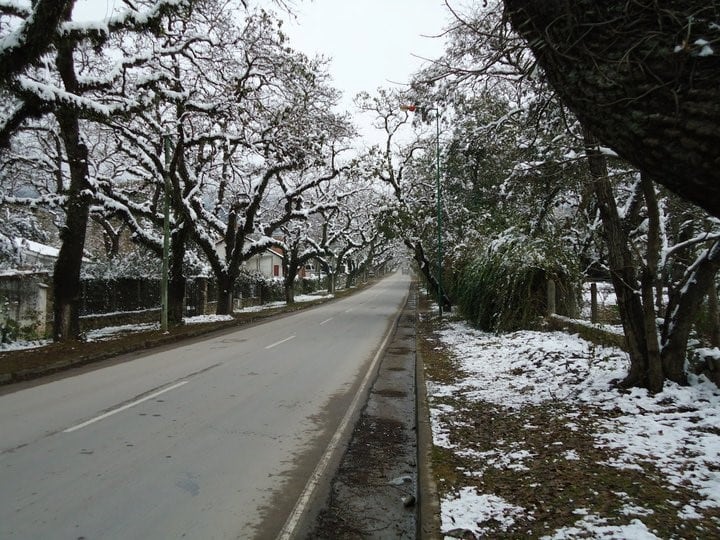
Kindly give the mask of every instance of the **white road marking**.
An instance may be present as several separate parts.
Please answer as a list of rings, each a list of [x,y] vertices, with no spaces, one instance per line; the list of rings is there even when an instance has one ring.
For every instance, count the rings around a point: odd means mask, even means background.
[[[79,424],[64,430],[63,433],[70,433],[76,431],[94,423],[135,406],[170,391],[180,387],[188,383],[188,381],[182,381],[171,386],[158,391],[139,399],[112,410]]]
[[[347,429],[360,403],[361,398],[366,398],[366,390],[377,372],[377,367],[384,353],[390,338],[395,334],[396,326],[403,309],[399,309],[368,369],[359,388],[320,460],[307,482],[290,515],[286,521],[276,540],[291,540],[295,534],[301,518],[311,501],[315,491],[327,469],[333,455],[337,449],[344,433]],[[402,303],[403,307],[407,299],[407,295]]]
[[[318,324],[321,326],[325,325],[326,324],[334,319],[334,317],[332,317],[325,320]]]
[[[289,337],[272,344],[265,347],[265,349],[271,349],[275,347],[291,340],[295,338],[296,336],[294,335]]]

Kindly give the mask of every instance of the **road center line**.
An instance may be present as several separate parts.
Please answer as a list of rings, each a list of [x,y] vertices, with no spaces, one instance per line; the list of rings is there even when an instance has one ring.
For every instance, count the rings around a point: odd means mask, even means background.
[[[271,349],[275,347],[291,340],[295,338],[297,336],[293,335],[289,337],[274,343],[265,347],[265,349]]]
[[[63,431],[63,433],[71,433],[113,415],[128,409],[165,393],[180,387],[188,383],[188,381],[182,381],[171,386],[148,395],[144,397],[102,414],[98,416],[69,428]]]
[[[334,317],[331,317],[319,323],[320,326],[322,326],[326,324],[334,319]]]

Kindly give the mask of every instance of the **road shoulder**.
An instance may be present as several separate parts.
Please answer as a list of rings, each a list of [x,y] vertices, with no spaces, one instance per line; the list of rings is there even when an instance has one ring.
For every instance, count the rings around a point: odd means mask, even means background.
[[[426,419],[418,423],[416,394],[424,395],[424,387],[416,393],[416,351],[417,293],[413,290],[400,317],[395,334],[386,350],[369,396],[332,483],[328,498],[308,538],[318,539],[359,538],[417,538],[419,502],[432,512],[431,495],[419,496],[418,487],[427,486],[426,479],[419,480],[418,469],[418,428],[429,429]],[[425,464],[427,447],[421,451]],[[420,440],[427,441],[425,433]]]

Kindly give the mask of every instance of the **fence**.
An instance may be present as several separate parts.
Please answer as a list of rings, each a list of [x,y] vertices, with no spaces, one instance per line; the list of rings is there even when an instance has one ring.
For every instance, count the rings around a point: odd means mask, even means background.
[[[82,280],[79,311],[81,318],[81,329],[85,331],[108,326],[159,320],[160,300],[160,280],[123,278],[111,280],[93,279]],[[45,272],[15,272],[0,273],[0,328],[2,340],[11,336],[27,338],[47,337],[52,334],[53,312],[52,289],[52,276]],[[218,297],[218,286],[214,278],[194,277],[187,279],[183,313],[187,316],[213,314],[216,308]],[[237,281],[233,291],[235,309],[284,299],[283,282],[276,280],[268,281],[242,279]],[[315,292],[325,283],[321,280],[303,279],[296,282],[296,290],[302,293]]]
[[[11,335],[22,337],[30,337],[45,336],[51,327],[52,309],[48,307],[51,303],[50,275],[45,272],[20,271],[0,274],[0,337],[4,343],[8,341]]]

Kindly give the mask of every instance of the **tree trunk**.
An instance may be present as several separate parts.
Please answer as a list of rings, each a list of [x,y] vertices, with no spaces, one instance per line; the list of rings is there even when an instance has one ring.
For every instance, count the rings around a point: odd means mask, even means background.
[[[296,265],[291,265],[285,269],[286,274],[285,275],[283,281],[285,300],[288,305],[295,303],[295,291],[294,287],[296,276],[297,278],[298,269]]]
[[[54,268],[53,280],[54,294],[54,328],[53,337],[54,341],[63,341],[77,339],[80,333],[79,320],[80,294],[80,276],[90,204],[89,197],[83,191],[90,187],[87,181],[87,149],[79,140],[79,126],[74,114],[58,113],[58,120],[68,156],[71,181],[67,196],[65,224],[60,231],[61,246]]]
[[[661,361],[656,321],[654,288],[657,277],[657,269],[660,252],[660,219],[657,200],[654,187],[650,179],[645,174],[641,174],[641,185],[646,204],[648,219],[646,265],[641,272],[641,292],[644,315],[645,338],[647,346],[648,378],[648,388],[653,394],[662,391],[664,376]]]
[[[710,341],[710,346],[715,347],[720,347],[720,308],[718,304],[718,294],[717,287],[714,280],[713,280],[708,290],[708,314],[711,328]]]
[[[421,272],[425,278],[429,286],[434,293],[436,298],[439,287],[438,281],[432,273],[430,261],[427,258],[423,248],[420,242],[413,242],[408,239],[404,239],[404,242],[407,247],[412,250],[414,258],[418,264]],[[442,294],[443,309],[447,311],[451,311],[452,303],[444,290],[443,289]]]
[[[70,175],[70,185],[66,193],[65,224],[60,231],[61,247],[54,268],[53,286],[54,290],[54,315],[53,338],[56,342],[77,339],[79,335],[80,275],[91,200],[90,191],[88,163],[88,149],[81,141],[79,117],[75,110],[61,107],[55,113],[67,156]],[[65,86],[70,91],[74,91],[78,85],[76,80],[72,46],[61,44],[58,51],[57,64]]]
[[[183,266],[186,249],[186,243],[189,233],[186,227],[181,225],[171,236],[169,277],[168,292],[168,322],[175,325],[183,323],[184,305],[186,289],[186,279]]]
[[[227,272],[217,277],[218,295],[216,314],[218,315],[228,315],[233,313],[233,287],[235,281]]]
[[[346,280],[346,288],[349,288],[354,286],[356,282],[356,278],[360,271],[356,268],[354,268],[349,270]]]
[[[629,248],[629,241],[623,229],[607,172],[606,158],[599,152],[595,139],[586,128],[584,136],[588,162],[594,190],[601,216],[608,254],[611,277],[617,297],[619,313],[623,326],[628,353],[630,357],[630,367],[628,375],[621,384],[625,386],[648,386],[648,374],[647,347],[645,337],[644,312],[639,296],[634,292],[638,288],[638,281]]]
[[[720,266],[720,242],[715,242],[695,263],[689,270],[684,282],[685,286],[675,291],[670,300],[666,317],[663,325],[661,357],[665,376],[669,379],[681,384],[686,384],[685,362],[688,339],[696,315],[711,285]]]
[[[583,124],[600,140],[642,171],[681,197],[720,217],[720,118],[720,55],[712,52],[720,36],[717,5],[703,0],[671,0],[620,2],[599,2],[595,0],[504,0],[505,11],[514,28],[527,42],[555,90]],[[709,50],[703,43],[713,43]]]

